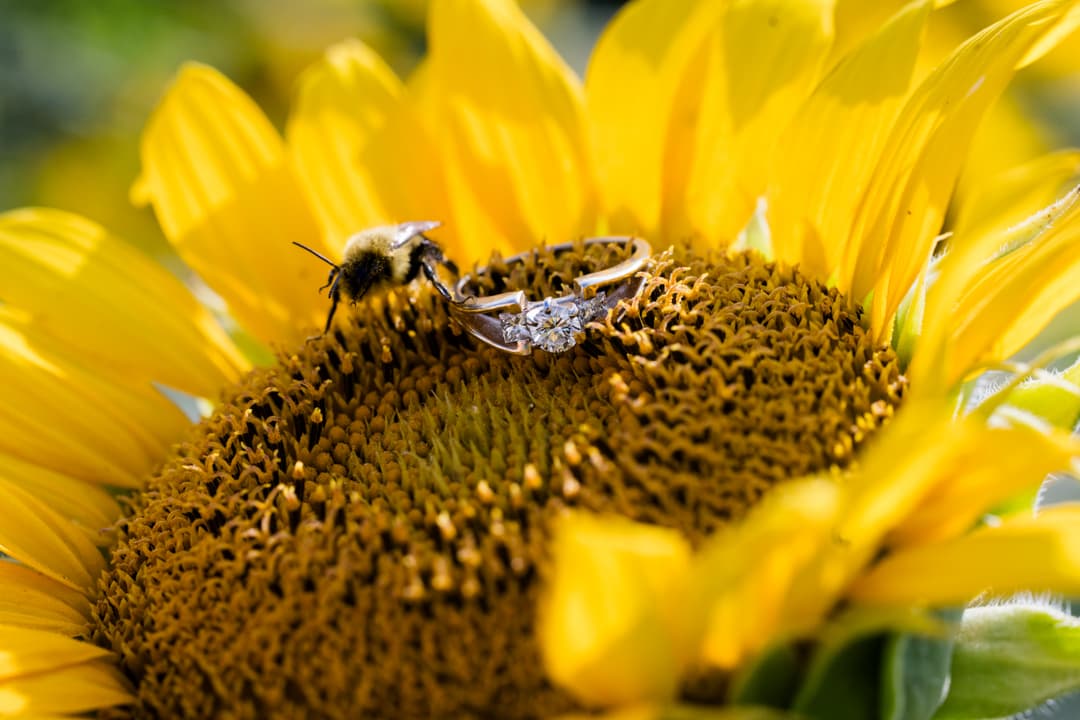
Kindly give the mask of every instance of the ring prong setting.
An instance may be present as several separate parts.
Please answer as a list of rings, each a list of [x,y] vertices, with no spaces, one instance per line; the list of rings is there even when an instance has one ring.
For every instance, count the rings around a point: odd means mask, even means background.
[[[587,300],[576,298],[545,299],[537,302],[529,302],[523,310],[517,313],[502,313],[498,316],[502,326],[503,340],[508,343],[525,343],[551,353],[564,352],[577,345],[584,332],[586,324],[601,317],[605,312],[605,294],[601,291],[594,297]]]
[[[648,263],[652,249],[644,239],[631,236],[611,236],[585,239],[584,245],[611,244],[628,244],[632,249],[631,256],[619,264],[574,278],[572,291],[565,295],[530,301],[523,290],[513,290],[489,296],[477,296],[471,292],[472,275],[468,274],[460,278],[454,289],[450,310],[465,330],[478,339],[501,350],[517,354],[527,354],[535,348],[551,353],[560,353],[571,349],[584,339],[586,324],[604,316],[621,302],[634,297],[643,286],[643,276],[639,273]],[[509,265],[526,262],[535,253],[524,253],[504,260]],[[575,248],[571,242],[547,247],[553,253],[567,252]],[[475,271],[485,272],[486,268]]]

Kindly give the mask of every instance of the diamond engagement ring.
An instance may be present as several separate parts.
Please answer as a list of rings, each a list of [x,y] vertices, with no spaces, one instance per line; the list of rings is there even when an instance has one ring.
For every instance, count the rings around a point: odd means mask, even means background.
[[[630,257],[614,266],[576,277],[568,294],[531,301],[521,289],[482,297],[475,294],[475,280],[472,274],[463,275],[455,286],[450,310],[461,325],[476,338],[499,349],[516,354],[528,354],[533,347],[554,353],[566,351],[578,343],[587,323],[602,317],[619,302],[634,297],[641,289],[645,279],[637,274],[647,263],[651,253],[651,246],[644,239],[628,236],[593,237],[584,241],[585,246],[616,244],[628,246],[632,249]],[[506,258],[505,265],[510,266],[538,256],[536,250]],[[575,243],[563,243],[543,249],[556,255],[573,250]],[[488,274],[488,267],[476,269],[476,276]],[[597,289],[594,296],[586,298],[588,288]]]

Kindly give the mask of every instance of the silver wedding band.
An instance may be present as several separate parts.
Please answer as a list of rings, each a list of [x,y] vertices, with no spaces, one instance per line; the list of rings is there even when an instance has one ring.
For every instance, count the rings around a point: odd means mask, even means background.
[[[474,283],[472,274],[464,274],[455,285],[449,307],[452,314],[472,336],[498,349],[515,354],[529,354],[533,348],[555,353],[569,350],[581,340],[587,323],[603,317],[621,301],[632,298],[640,292],[645,278],[638,272],[646,266],[651,254],[651,247],[645,239],[629,236],[593,237],[584,241],[585,246],[609,244],[630,245],[633,249],[630,257],[614,266],[579,276],[573,280],[571,292],[564,295],[531,301],[521,289],[488,296],[477,296],[468,291]],[[557,255],[575,249],[575,243],[565,243],[547,247],[542,251],[528,251],[503,260],[508,265],[522,263],[544,251]],[[588,288],[596,288],[596,294],[588,299],[585,295]],[[488,267],[476,269],[478,275],[487,274]]]

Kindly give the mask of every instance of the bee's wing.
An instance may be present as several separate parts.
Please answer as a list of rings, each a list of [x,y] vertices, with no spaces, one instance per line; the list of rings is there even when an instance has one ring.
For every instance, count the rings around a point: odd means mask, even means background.
[[[434,229],[440,226],[442,222],[436,221],[412,221],[399,224],[394,228],[392,241],[390,247],[391,250],[399,249],[411,240],[415,236]]]

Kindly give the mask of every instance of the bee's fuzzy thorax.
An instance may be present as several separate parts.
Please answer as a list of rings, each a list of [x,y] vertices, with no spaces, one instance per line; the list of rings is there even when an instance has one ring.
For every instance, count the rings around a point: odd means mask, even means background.
[[[445,266],[456,276],[458,267],[446,258],[441,249],[422,233],[440,226],[438,221],[415,221],[392,226],[382,226],[368,229],[354,235],[347,240],[340,265],[300,242],[293,243],[330,265],[332,269],[324,289],[328,286],[331,303],[324,331],[329,331],[339,302],[343,299],[354,304],[371,290],[409,283],[423,273],[445,299],[450,299],[450,292],[438,277],[435,265]]]
[[[386,258],[390,266],[390,280],[395,283],[404,283],[411,279],[410,272],[412,265],[412,249],[419,237],[413,239],[403,247],[395,249],[392,248],[398,226],[381,226],[366,230],[351,237],[346,244],[343,255],[343,266],[367,253],[373,253]]]

